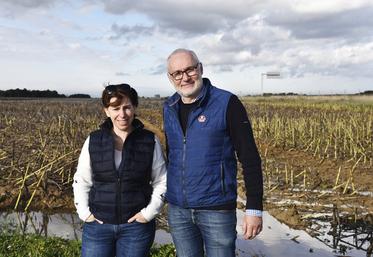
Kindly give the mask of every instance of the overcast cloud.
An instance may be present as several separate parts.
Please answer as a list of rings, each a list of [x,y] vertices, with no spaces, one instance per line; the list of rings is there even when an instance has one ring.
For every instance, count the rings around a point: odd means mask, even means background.
[[[145,1],[119,0],[54,1],[46,0],[6,0],[0,2],[0,68],[8,70],[13,77],[0,78],[0,88],[21,86],[26,80],[17,79],[17,73],[33,79],[40,85],[62,85],[60,74],[75,78],[75,81],[65,80],[67,90],[75,90],[77,84],[76,79],[85,74],[92,74],[85,83],[101,84],[106,81],[127,80],[133,83],[146,84],[149,92],[168,82],[165,76],[166,70],[165,59],[172,50],[179,47],[193,48],[203,62],[207,75],[215,75],[223,84],[227,78],[237,84],[236,91],[245,91],[239,79],[244,72],[248,76],[271,70],[279,70],[288,78],[298,79],[299,84],[310,85],[316,76],[320,82],[324,77],[330,86],[331,78],[336,78],[342,89],[351,92],[363,89],[373,89],[373,16],[373,2],[369,0],[340,1],[272,0],[265,1],[255,0],[172,1],[164,0]],[[289,90],[286,86],[286,81],[278,82],[283,91]],[[37,74],[42,74],[44,70],[50,71],[50,77],[45,73],[43,79],[38,78]],[[30,71],[20,69],[32,64]],[[165,92],[173,89],[164,87]],[[353,85],[350,81],[356,81],[357,85]],[[259,76],[252,79],[257,82]],[[298,91],[307,91],[305,87]]]

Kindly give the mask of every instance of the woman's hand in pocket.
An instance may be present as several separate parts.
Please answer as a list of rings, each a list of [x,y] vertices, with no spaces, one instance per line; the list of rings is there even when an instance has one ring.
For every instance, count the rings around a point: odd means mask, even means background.
[[[128,220],[128,223],[132,223],[132,222],[136,221],[140,223],[146,223],[148,222],[141,213],[142,212],[139,212],[136,214]]]
[[[101,224],[103,224],[103,222],[95,218],[93,214],[89,214],[91,215],[84,221],[88,223],[96,221]]]

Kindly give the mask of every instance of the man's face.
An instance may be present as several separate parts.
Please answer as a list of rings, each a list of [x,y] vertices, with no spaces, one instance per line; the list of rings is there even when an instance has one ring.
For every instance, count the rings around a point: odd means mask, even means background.
[[[177,53],[171,56],[168,62],[168,76],[171,82],[174,86],[177,92],[182,96],[183,100],[189,101],[193,101],[198,95],[202,87],[202,69],[201,64],[196,61],[191,54],[182,52],[181,53]]]

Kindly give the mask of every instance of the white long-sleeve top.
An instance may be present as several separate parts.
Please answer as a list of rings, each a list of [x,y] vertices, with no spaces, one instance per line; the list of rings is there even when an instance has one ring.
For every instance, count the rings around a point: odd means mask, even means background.
[[[92,185],[92,172],[91,161],[89,151],[89,136],[83,146],[80,154],[76,173],[74,175],[73,187],[74,197],[74,203],[80,219],[84,221],[91,215],[91,212],[88,205],[89,195]],[[145,219],[149,221],[153,219],[160,212],[164,202],[164,194],[166,190],[166,167],[161,145],[159,140],[155,135],[155,143],[151,176],[153,190],[150,202],[146,207],[141,210],[141,212]],[[121,161],[121,154],[115,153],[115,160],[117,169]]]

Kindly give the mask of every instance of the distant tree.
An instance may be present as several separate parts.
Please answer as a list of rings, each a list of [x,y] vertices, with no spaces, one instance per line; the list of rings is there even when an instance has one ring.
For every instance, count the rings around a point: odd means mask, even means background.
[[[373,95],[373,90],[368,90],[366,91],[365,91],[359,94],[364,95]]]
[[[25,88],[23,89],[15,88],[17,89],[13,89],[2,91],[0,91],[0,96],[3,97],[37,97],[58,98],[62,98],[67,97],[63,94],[59,94],[57,91],[53,90],[54,91],[48,90],[29,90]]]
[[[267,97],[274,96],[292,96],[297,95],[299,94],[291,92],[285,93],[286,92],[281,92],[279,93],[265,93],[262,95]]]
[[[67,97],[71,98],[91,98],[90,95],[86,94],[73,94]]]
[[[273,96],[273,94],[271,93],[263,93],[263,96],[268,97]]]

